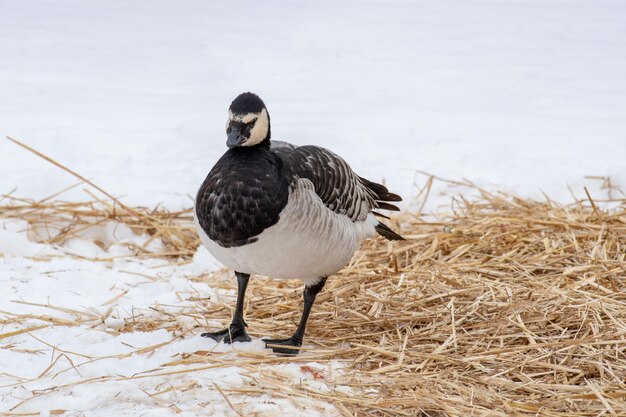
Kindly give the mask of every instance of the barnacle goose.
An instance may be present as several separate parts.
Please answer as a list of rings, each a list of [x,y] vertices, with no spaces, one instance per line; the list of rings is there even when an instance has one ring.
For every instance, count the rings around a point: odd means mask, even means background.
[[[375,209],[398,210],[391,202],[402,201],[399,196],[389,192],[385,186],[370,181],[355,174],[344,160],[329,150],[315,146],[295,146],[284,142],[270,141],[270,118],[264,103],[257,95],[248,92],[240,95],[230,105],[226,127],[228,149],[211,170],[197,193],[194,212],[195,224],[202,242],[215,258],[235,271],[238,284],[236,307],[230,326],[223,330],[201,335],[226,343],[250,341],[243,316],[244,297],[250,274],[258,274],[280,279],[298,278],[304,281],[304,307],[300,322],[292,337],[285,339],[264,339],[266,346],[281,354],[297,354],[302,342],[308,317],[317,294],[322,290],[328,276],[338,271],[347,264],[364,239],[380,234],[388,240],[404,240],[401,236],[376,219]]]

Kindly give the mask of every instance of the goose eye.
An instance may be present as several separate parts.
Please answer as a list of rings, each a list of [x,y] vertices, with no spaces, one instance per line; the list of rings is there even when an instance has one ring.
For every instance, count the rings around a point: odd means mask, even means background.
[[[251,130],[254,126],[256,122],[256,118],[255,120],[251,122],[246,124],[243,130],[244,135],[247,136],[248,136]]]

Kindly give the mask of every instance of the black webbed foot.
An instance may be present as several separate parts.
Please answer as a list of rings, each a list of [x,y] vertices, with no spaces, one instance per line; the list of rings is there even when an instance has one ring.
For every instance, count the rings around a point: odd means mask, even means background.
[[[210,332],[202,333],[201,336],[213,339],[217,342],[222,341],[228,344],[235,342],[250,342],[251,340],[245,329],[246,325],[244,321],[243,325],[239,324],[232,323],[229,327],[220,331],[214,332]]]
[[[266,348],[270,348],[276,353],[284,355],[288,355],[293,356],[297,355],[300,351],[299,347],[302,345],[302,339],[294,336],[286,339],[262,339],[266,344]]]

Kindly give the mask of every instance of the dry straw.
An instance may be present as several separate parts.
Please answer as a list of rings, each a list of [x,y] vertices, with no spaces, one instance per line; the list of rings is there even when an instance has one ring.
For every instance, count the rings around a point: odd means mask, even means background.
[[[220,387],[219,392],[232,403],[237,396],[271,395],[296,399],[304,397],[315,398],[334,404],[339,414],[355,416],[373,415],[390,416],[479,416],[579,416],[626,415],[626,200],[615,200],[610,210],[592,202],[591,197],[568,206],[527,200],[479,190],[479,197],[471,201],[461,200],[453,212],[435,222],[407,213],[391,220],[408,240],[391,243],[377,238],[366,243],[346,269],[331,279],[316,303],[306,332],[309,343],[297,358],[278,357],[270,352],[229,354],[208,352],[189,352],[138,378],[237,365],[246,369],[249,384],[237,389]],[[32,229],[53,228],[56,232],[49,242],[57,244],[91,225],[110,220],[126,223],[135,230],[164,240],[164,252],[146,254],[146,248],[133,247],[138,256],[162,257],[169,262],[188,261],[198,246],[189,211],[173,212],[125,207],[114,200],[95,199],[80,204],[54,200],[28,201],[7,197],[0,209],[0,217],[16,217],[28,221]],[[278,328],[287,336],[300,316],[301,300],[299,283],[254,279],[249,287],[246,315],[252,337],[276,334]],[[197,321],[196,329],[181,329],[178,318],[168,313],[128,321],[122,331],[164,328],[190,336],[200,331],[207,320],[229,321],[231,303],[197,301],[201,308],[182,313]],[[324,390],[293,382],[268,365],[301,362],[303,370],[330,387]],[[341,373],[304,365],[313,361],[326,365],[333,359],[347,364]],[[207,278],[214,287],[235,289],[234,282],[214,275]],[[184,370],[168,371],[171,366],[189,364]]]

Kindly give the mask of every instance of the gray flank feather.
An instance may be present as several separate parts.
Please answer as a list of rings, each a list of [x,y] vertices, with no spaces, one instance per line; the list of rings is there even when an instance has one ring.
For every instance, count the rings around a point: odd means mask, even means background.
[[[401,201],[401,197],[390,192],[384,185],[372,182],[357,175],[343,159],[327,149],[315,146],[304,146],[296,147],[285,142],[277,143],[273,140],[271,150],[281,158],[285,168],[295,177],[308,179],[313,183],[316,193],[330,210],[348,217],[353,221],[363,221],[376,209],[399,211],[399,207],[388,202]],[[384,237],[391,240],[399,240],[404,239],[384,224],[380,223],[376,227],[377,232]],[[373,213],[385,217],[378,213]]]

